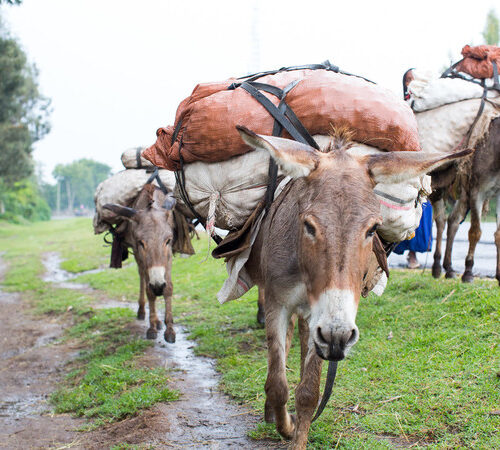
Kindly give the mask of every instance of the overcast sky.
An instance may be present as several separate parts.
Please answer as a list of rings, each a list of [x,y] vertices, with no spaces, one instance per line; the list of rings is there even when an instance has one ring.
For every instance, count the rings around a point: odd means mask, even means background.
[[[266,0],[239,2],[235,1],[179,0],[24,0],[20,7],[1,6],[2,15],[14,35],[18,37],[29,57],[39,67],[41,92],[52,99],[52,132],[36,145],[35,160],[42,162],[47,180],[56,163],[66,163],[85,157],[108,163],[115,170],[121,170],[120,155],[123,150],[135,146],[153,144],[157,127],[172,124],[177,106],[199,82],[213,81],[246,74],[252,71],[273,69],[285,66],[320,62],[327,59],[347,71],[362,75],[401,94],[401,75],[409,67],[429,68],[439,72],[451,59],[458,60],[463,44],[483,44],[481,35],[488,11],[498,3],[492,0],[476,0],[472,2],[418,0],[414,2],[384,1]]]

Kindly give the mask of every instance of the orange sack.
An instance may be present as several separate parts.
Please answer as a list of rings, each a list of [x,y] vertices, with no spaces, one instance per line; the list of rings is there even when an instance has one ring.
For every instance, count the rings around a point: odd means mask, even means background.
[[[256,82],[269,84],[283,89],[293,81],[299,80],[298,84],[286,95],[286,101],[310,134],[329,134],[332,126],[347,126],[354,131],[354,140],[389,151],[420,150],[416,120],[409,106],[390,91],[360,78],[322,69],[316,70],[303,69],[280,72],[259,78]],[[182,101],[178,108],[174,126],[157,129],[157,142],[143,152],[143,156],[159,167],[174,170],[180,169],[180,153],[185,163],[197,161],[213,162],[225,160],[252,150],[241,140],[235,125],[243,125],[260,134],[272,135],[274,119],[260,103],[241,87],[231,90],[226,89],[237,80],[231,79],[223,82],[202,84],[196,86],[191,96]],[[275,106],[280,103],[276,96],[262,92]],[[172,139],[177,126],[178,132],[173,143]],[[291,137],[284,130],[283,137]]]
[[[495,60],[498,68],[500,71],[500,47],[492,45],[483,45],[472,47],[468,45],[463,47],[461,54],[464,57],[457,65],[455,70],[466,73],[475,78],[481,79],[492,78],[493,76],[493,68],[492,61]]]

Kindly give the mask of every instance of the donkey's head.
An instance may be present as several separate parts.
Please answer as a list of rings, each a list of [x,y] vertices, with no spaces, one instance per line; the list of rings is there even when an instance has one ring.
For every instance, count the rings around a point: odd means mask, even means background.
[[[133,247],[135,257],[143,268],[148,286],[155,295],[162,295],[166,284],[167,271],[172,258],[172,244],[174,237],[174,223],[172,210],[175,205],[175,199],[171,192],[166,194],[152,184],[148,184],[144,187],[136,201],[133,208],[126,207],[115,204],[105,204],[105,208],[128,220],[131,242],[126,242]]]
[[[306,288],[310,310],[309,329],[318,355],[324,359],[335,360],[343,359],[350,347],[358,341],[359,333],[355,321],[364,276],[367,272],[369,259],[372,252],[374,235],[381,220],[379,203],[372,189],[378,182],[395,183],[427,173],[450,159],[464,156],[466,152],[448,157],[431,157],[419,152],[400,152],[354,157],[344,151],[349,145],[338,140],[328,153],[323,153],[303,144],[286,139],[259,135],[239,126],[240,135],[250,147],[266,149],[277,162],[282,172],[296,179],[295,183],[300,183],[296,200],[297,207],[294,216],[297,242],[284,242],[283,245],[296,245],[300,276]]]

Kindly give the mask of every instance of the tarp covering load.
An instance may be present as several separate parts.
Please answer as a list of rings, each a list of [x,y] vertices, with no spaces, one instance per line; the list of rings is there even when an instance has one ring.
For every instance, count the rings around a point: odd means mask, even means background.
[[[469,74],[474,78],[483,79],[492,78],[494,75],[494,71],[493,62],[495,62],[498,69],[500,66],[500,47],[492,45],[487,45],[473,46],[465,45],[462,50],[462,56],[464,57],[455,67],[457,71]]]
[[[154,168],[153,164],[142,156],[142,152],[144,149],[144,147],[135,147],[127,150],[123,152],[121,156],[121,160],[123,165],[126,169],[152,169]]]
[[[286,103],[310,134],[328,134],[333,126],[348,126],[354,133],[353,139],[387,151],[412,151],[420,149],[415,118],[410,109],[391,92],[362,78],[324,69],[313,70],[303,69],[280,72],[259,77],[258,83],[287,90]],[[241,139],[235,125],[247,126],[259,134],[272,135],[275,121],[271,114],[245,89],[245,79],[236,83],[233,79],[223,82],[197,85],[190,97],[181,103],[178,109],[174,126],[158,129],[156,143],[144,151],[143,155],[157,166],[172,170],[180,170],[181,158],[185,164],[196,161],[208,162],[223,161],[251,150]],[[279,98],[264,90],[259,94],[276,106],[281,102]],[[291,137],[287,132],[283,132],[282,137]]]
[[[116,225],[120,223],[124,220],[109,210],[102,208],[106,203],[115,203],[124,206],[130,206],[138,195],[151,176],[151,172],[144,169],[136,169],[134,170],[124,170],[117,173],[99,184],[95,192],[94,198],[96,209],[93,221],[94,230],[95,234],[99,234],[109,230],[112,225]],[[173,191],[175,184],[175,177],[172,172],[165,170],[159,170],[158,173],[161,180],[166,187]]]

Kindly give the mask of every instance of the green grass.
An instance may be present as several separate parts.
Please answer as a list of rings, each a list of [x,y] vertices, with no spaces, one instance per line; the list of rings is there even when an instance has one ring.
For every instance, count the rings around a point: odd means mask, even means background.
[[[128,308],[93,309],[91,305],[97,301],[94,297],[69,289],[60,289],[42,281],[40,277],[44,270],[41,260],[45,252],[57,251],[66,259],[63,265],[68,270],[75,272],[97,268],[106,264],[109,250],[103,248],[101,238],[91,235],[88,219],[71,220],[46,222],[27,226],[8,226],[0,228],[0,247],[6,252],[2,257],[8,262],[9,268],[4,281],[4,290],[23,292],[23,297],[29,301],[35,314],[48,314],[64,323],[72,323],[65,331],[64,339],[71,340],[73,345],[81,349],[78,357],[70,365],[66,379],[56,392],[51,393],[51,401],[56,413],[67,412],[90,419],[90,426],[94,427],[103,423],[115,421],[135,414],[141,409],[147,408],[157,402],[176,400],[178,393],[168,388],[168,375],[164,368],[141,365],[141,358],[151,343],[131,333],[129,325],[135,320],[135,314]]]
[[[311,427],[310,448],[393,448],[400,446],[439,448],[500,448],[500,417],[489,413],[500,408],[500,378],[496,375],[500,368],[500,289],[495,281],[482,280],[466,285],[457,280],[433,280],[429,273],[393,271],[385,294],[379,298],[372,295],[361,300],[357,321],[361,336],[348,358],[340,364],[332,398],[320,419]],[[195,243],[198,254],[188,259],[175,258],[173,270],[174,296],[173,310],[176,320],[188,326],[192,338],[197,340],[196,353],[216,358],[218,370],[222,373],[221,388],[237,400],[250,406],[259,414],[263,413],[266,358],[264,331],[255,323],[257,291],[252,290],[241,299],[219,306],[215,296],[225,277],[224,262],[210,259],[204,262],[207,254],[207,241],[203,239]],[[102,240],[89,235],[89,221],[67,221],[68,234],[63,253],[68,259],[66,266],[91,268],[106,264],[109,250],[102,247]],[[123,269],[85,275],[76,280],[85,282],[114,298],[136,301],[139,280],[133,263]],[[293,410],[293,390],[299,378],[299,352],[296,337],[288,364],[288,379],[292,390],[290,406]],[[278,438],[273,426],[261,423],[250,433],[253,438]],[[13,273],[9,289],[19,290],[38,283],[32,280],[25,286]],[[19,228],[11,227],[0,234],[12,243]],[[92,336],[91,328],[74,328],[82,336]],[[56,303],[57,311],[63,311],[68,303],[59,299]],[[40,273],[25,260],[23,268],[31,273]],[[70,234],[82,236],[81,259],[78,239],[71,240]],[[51,232],[64,240],[60,229]],[[36,224],[30,230],[42,228],[48,224]],[[53,251],[62,245],[55,239]],[[115,362],[100,363],[115,368]],[[86,345],[97,348],[91,339]]]

